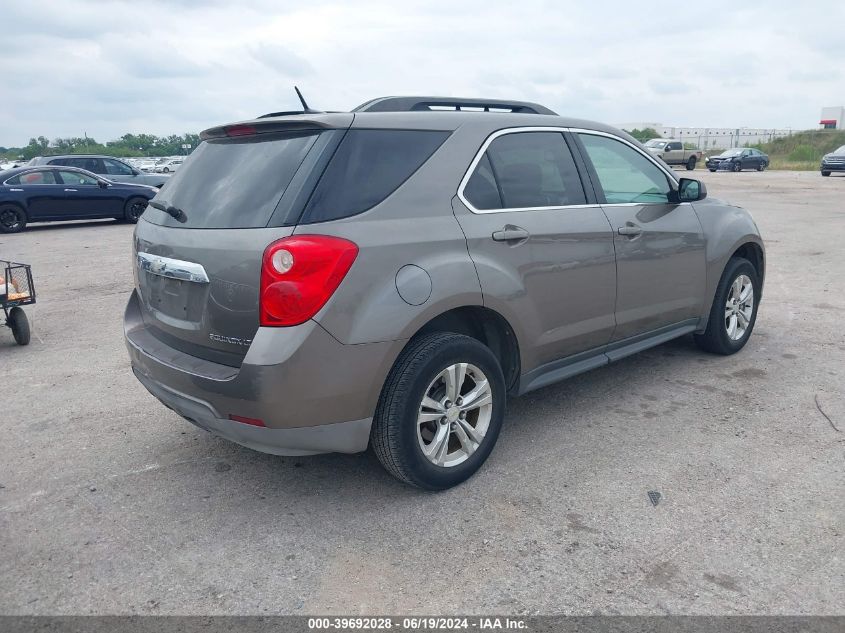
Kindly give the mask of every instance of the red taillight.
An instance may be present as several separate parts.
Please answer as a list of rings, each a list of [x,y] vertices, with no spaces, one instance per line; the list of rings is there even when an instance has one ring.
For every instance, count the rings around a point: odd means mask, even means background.
[[[301,324],[315,315],[325,304],[343,280],[357,256],[358,248],[353,242],[340,238],[316,235],[304,235],[284,238],[272,243],[266,248],[263,256],[260,295],[260,325],[265,326],[291,326]]]
[[[257,132],[256,128],[252,126],[248,125],[233,125],[225,128],[226,135],[230,137],[247,136],[256,134]]]

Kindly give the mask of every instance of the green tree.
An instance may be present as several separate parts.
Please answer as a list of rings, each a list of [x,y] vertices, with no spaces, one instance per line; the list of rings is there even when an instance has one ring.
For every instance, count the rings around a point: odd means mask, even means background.
[[[641,130],[639,129],[633,129],[628,133],[642,143],[648,140],[662,137],[655,129],[651,128],[645,128]]]

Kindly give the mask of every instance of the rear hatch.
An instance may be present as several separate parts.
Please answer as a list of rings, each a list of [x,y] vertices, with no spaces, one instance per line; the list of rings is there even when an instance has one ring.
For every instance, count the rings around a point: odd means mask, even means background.
[[[153,201],[168,211],[148,206],[137,226],[134,241],[135,279],[144,323],[150,333],[169,346],[196,357],[236,367],[240,365],[259,326],[259,290],[263,251],[274,240],[291,235],[305,203],[344,131],[351,125],[352,114],[319,116],[307,121],[300,117],[227,126],[203,133],[205,140],[162,188]]]

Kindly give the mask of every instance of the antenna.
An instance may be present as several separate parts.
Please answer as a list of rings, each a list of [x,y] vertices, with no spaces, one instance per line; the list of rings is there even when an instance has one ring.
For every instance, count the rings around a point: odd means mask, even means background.
[[[297,86],[294,86],[297,95],[303,107],[303,113],[311,114],[312,113],[320,113],[320,111],[314,110],[309,107],[306,102],[302,94]]]

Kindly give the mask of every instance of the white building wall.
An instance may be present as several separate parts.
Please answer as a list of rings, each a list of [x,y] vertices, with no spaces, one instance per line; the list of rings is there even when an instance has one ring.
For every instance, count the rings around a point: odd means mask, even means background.
[[[717,128],[699,127],[665,126],[659,123],[652,123],[641,122],[620,124],[616,126],[624,130],[653,128],[664,138],[672,138],[694,145],[701,150],[724,149],[767,142],[774,139],[791,135],[794,130],[788,129],[760,128]]]
[[[820,126],[825,127],[824,121],[835,121],[835,129],[845,129],[845,106],[835,106],[833,107],[826,107],[822,108],[820,119]]]

